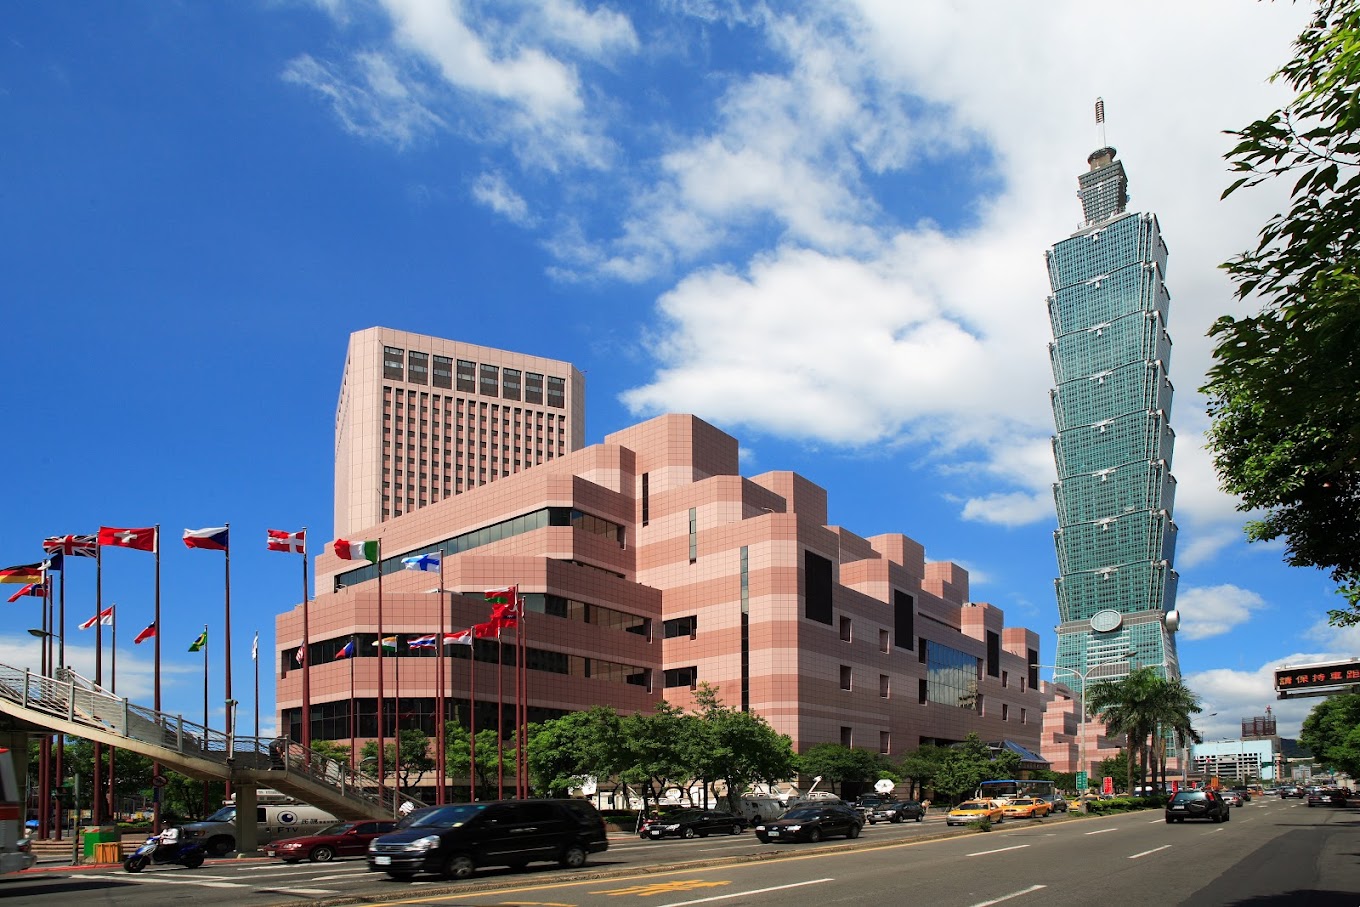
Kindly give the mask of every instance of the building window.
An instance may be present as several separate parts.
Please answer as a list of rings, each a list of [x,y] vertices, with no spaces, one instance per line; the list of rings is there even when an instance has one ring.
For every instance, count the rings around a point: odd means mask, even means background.
[[[506,368],[503,371],[502,390],[502,394],[505,399],[521,400],[521,370]]]
[[[433,355],[433,385],[437,387],[448,388],[452,387],[453,360],[448,357]]]
[[[689,563],[694,564],[697,560],[697,508],[690,508],[688,513],[689,521]]]
[[[1009,672],[1005,671],[1001,671],[1001,683],[1003,688],[1008,687],[1009,683]]]
[[[891,751],[891,733],[888,731],[879,731],[879,751],[881,755],[890,755]]]
[[[832,561],[815,554],[809,550],[804,550],[804,564],[805,581],[804,595],[805,617],[828,626],[832,626],[832,592],[833,588]]]
[[[687,687],[693,690],[697,685],[697,666],[691,666],[683,668],[669,669],[664,672],[664,688],[670,688]]]
[[[544,376],[537,373],[529,372],[525,374],[525,403],[543,404],[543,396]]]
[[[839,620],[839,635],[841,641],[852,642],[852,619],[848,617],[842,616]]]
[[[385,379],[403,380],[403,349],[384,346],[383,359],[383,374]]]
[[[481,364],[479,369],[480,381],[480,394],[488,396],[499,396],[499,368],[493,365]]]
[[[663,622],[663,638],[668,639],[682,637],[694,638],[697,634],[697,616],[691,615],[684,617],[670,619]]]
[[[986,671],[989,676],[996,677],[1000,676],[1000,634],[989,631],[986,634]]]
[[[840,689],[846,691],[852,690],[853,678],[853,671],[852,666],[840,665]]]
[[[847,748],[853,748],[853,731],[851,727],[843,726],[840,729],[841,745]]]
[[[649,473],[644,473],[641,478],[641,522],[644,527],[649,524]]]
[[[424,385],[428,383],[428,354],[415,351],[408,351],[408,381],[411,383]]]
[[[1008,721],[1009,713],[1009,705],[1004,703],[1003,703],[1001,707],[1001,719],[1004,721]]]
[[[1023,724],[1027,723],[1027,709],[1022,707],[1020,710],[1020,723]]]
[[[981,696],[978,689],[980,661],[977,657],[929,640],[925,645],[929,699],[933,702],[981,712]]]
[[[893,590],[894,630],[894,635],[900,646],[909,649],[915,636],[914,629],[914,597],[898,590]]]
[[[918,703],[924,705],[928,702],[928,684],[926,678],[921,678],[918,682]]]
[[[565,408],[565,380],[559,377],[547,376],[547,406],[555,408]]]
[[[984,707],[984,695],[979,692],[976,696],[976,709],[979,716],[985,716],[986,714]]]
[[[879,693],[880,697],[886,699],[890,697],[890,679],[889,675],[881,674],[879,680]]]
[[[884,629],[880,629],[879,634],[879,647],[881,652],[886,653],[890,651],[890,635],[888,630]]]
[[[456,375],[457,381],[457,391],[471,393],[475,392],[475,380],[476,364],[471,361],[459,359],[456,361],[457,369]]]
[[[1027,650],[1028,660],[1028,684],[1031,689],[1039,687],[1039,679],[1038,675],[1039,669],[1039,654],[1037,650]]]

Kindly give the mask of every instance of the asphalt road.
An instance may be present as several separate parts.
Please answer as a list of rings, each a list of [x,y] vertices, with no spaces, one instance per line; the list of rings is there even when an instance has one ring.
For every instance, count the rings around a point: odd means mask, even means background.
[[[194,900],[214,905],[338,904],[388,901],[488,905],[554,905],[558,907],[685,907],[692,903],[760,907],[925,904],[935,907],[986,907],[1001,903],[1050,907],[1139,905],[1360,907],[1360,809],[1307,808],[1301,801],[1258,800],[1234,811],[1228,824],[1165,824],[1160,812],[1028,822],[1013,820],[988,833],[946,829],[938,817],[922,824],[867,826],[858,841],[803,845],[760,845],[751,834],[658,842],[619,837],[584,870],[566,873],[550,865],[519,873],[486,869],[469,883],[449,883],[434,879],[401,884],[367,871],[362,860],[290,866],[274,861],[211,861],[198,870],[156,866],[136,876],[109,869],[49,870],[0,881],[0,899],[5,905],[68,904],[144,907]]]

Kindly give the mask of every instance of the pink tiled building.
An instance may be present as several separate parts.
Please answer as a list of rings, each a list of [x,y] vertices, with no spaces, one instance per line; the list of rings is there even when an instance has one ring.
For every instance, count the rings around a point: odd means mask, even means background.
[[[341,468],[337,466],[337,524],[348,538],[382,540],[381,584],[377,566],[316,552],[316,597],[309,605],[311,738],[347,742],[376,736],[379,586],[384,635],[401,634],[400,657],[384,657],[385,736],[391,736],[396,711],[401,725],[434,732],[435,651],[406,649],[405,639],[439,630],[442,604],[447,627],[457,630],[488,618],[482,591],[517,583],[526,602],[527,670],[531,721],[604,703],[625,713],[650,709],[661,698],[689,708],[698,683],[713,684],[725,704],[761,714],[800,751],[820,742],[839,742],[899,756],[927,742],[956,742],[972,731],[989,741],[1009,740],[1037,752],[1044,723],[1036,665],[1040,662],[1038,634],[1005,624],[1001,609],[969,600],[967,571],[950,562],[926,562],[922,544],[898,533],[865,538],[827,522],[827,491],[791,471],[740,476],[737,440],[692,415],[665,415],[608,435],[602,444],[571,450],[571,431],[559,428],[563,446],[533,465],[381,518],[382,503],[342,503]],[[479,729],[496,723],[497,655],[495,640],[481,640],[473,662],[466,646],[447,647],[449,714],[467,724],[473,664]],[[276,618],[280,727],[300,740],[302,605]],[[437,594],[439,575],[401,569],[403,556],[442,551],[444,596]],[[353,384],[347,382],[340,421],[355,420]],[[335,660],[336,653],[353,639],[359,658]],[[355,484],[357,454],[349,453],[346,486]]]

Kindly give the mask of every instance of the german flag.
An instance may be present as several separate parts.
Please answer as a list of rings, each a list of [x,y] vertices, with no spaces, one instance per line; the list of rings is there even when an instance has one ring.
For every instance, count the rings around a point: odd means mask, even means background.
[[[0,568],[0,583],[13,583],[18,584],[41,583],[43,579],[43,568],[41,563]]]

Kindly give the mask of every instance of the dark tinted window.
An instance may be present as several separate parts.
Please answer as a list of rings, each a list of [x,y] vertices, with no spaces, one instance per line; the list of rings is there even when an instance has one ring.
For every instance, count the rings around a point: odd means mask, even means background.
[[[833,622],[832,597],[832,564],[830,560],[819,556],[805,549],[805,618],[830,626]]]

